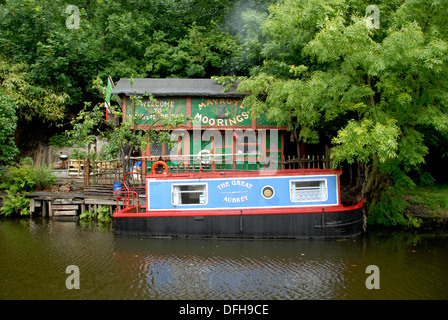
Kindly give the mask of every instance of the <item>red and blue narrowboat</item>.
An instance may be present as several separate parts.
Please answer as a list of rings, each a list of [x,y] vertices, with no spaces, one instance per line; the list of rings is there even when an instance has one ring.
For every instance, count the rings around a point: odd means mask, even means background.
[[[161,237],[226,238],[295,239],[356,237],[362,233],[364,224],[363,199],[352,201],[341,201],[340,182],[341,170],[325,169],[295,169],[268,171],[235,171],[180,173],[169,173],[168,166],[162,162],[164,169],[160,174],[155,170],[146,176],[145,196],[146,204],[138,204],[139,193],[131,188],[115,192],[121,195],[116,199],[124,205],[113,214],[115,235]]]

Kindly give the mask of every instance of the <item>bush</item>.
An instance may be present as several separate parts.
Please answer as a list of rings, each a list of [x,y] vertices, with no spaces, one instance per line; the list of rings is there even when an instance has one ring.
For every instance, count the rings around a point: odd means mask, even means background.
[[[8,190],[7,189],[8,197],[2,197],[4,201],[2,206],[0,209],[0,213],[8,218],[12,215],[20,214],[22,216],[30,216],[29,204],[29,200],[23,195],[18,193],[14,193]]]
[[[397,226],[414,227],[418,228],[421,224],[421,220],[417,218],[403,213],[408,204],[393,188],[389,188],[381,193],[381,199],[375,205],[368,208],[369,215],[367,219],[368,224],[386,226]]]
[[[56,176],[51,172],[51,168],[47,167],[40,166],[36,166],[37,167],[34,167],[33,177],[36,191],[37,190],[43,190],[47,188],[52,186],[56,181]]]
[[[10,167],[9,167],[4,177],[3,182],[0,186],[1,189],[5,190],[9,190],[13,192],[13,193],[25,191],[31,191],[35,188],[34,171],[34,167],[24,166],[19,165]]]
[[[30,157],[23,157],[25,158],[21,158],[19,162],[21,166],[22,165],[29,165],[27,166],[33,165],[33,159]]]
[[[97,221],[104,222],[112,221],[110,220],[112,219],[110,215],[109,208],[106,206],[100,206],[97,211]],[[85,221],[93,221],[94,219],[94,212],[93,208],[88,211],[84,211],[80,216],[80,220]]]
[[[52,174],[50,168],[40,166],[32,167],[25,165],[16,165],[18,166],[9,167],[2,177],[2,183],[0,184],[0,188],[6,191],[8,195],[7,197],[3,197],[3,205],[0,209],[0,215],[4,215],[8,217],[13,215],[30,216],[29,203],[29,199],[26,198],[24,194],[30,191],[36,190],[42,190],[52,185],[56,180],[56,176]]]
[[[9,190],[15,192],[26,192],[36,190],[42,190],[49,187],[56,182],[56,176],[51,172],[51,168],[46,167],[42,166],[31,167],[24,165],[20,165],[16,166],[10,167],[6,173],[3,177],[3,181],[0,186],[1,189],[5,190]]]

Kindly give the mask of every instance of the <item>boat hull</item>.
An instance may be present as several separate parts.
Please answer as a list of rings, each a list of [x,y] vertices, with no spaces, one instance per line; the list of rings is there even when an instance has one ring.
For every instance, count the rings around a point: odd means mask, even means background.
[[[361,234],[363,230],[363,203],[357,203],[351,206],[343,207],[329,211],[324,208],[320,211],[288,213],[285,209],[277,213],[274,209],[263,213],[257,211],[253,212],[246,210],[236,210],[227,212],[200,212],[184,214],[140,214],[125,213],[114,217],[114,231],[116,235],[133,236],[164,237],[213,238],[245,238],[268,239],[329,239],[355,237]]]

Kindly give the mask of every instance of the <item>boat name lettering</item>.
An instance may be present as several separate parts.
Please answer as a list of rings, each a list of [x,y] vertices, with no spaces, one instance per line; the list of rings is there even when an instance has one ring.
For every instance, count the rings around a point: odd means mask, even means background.
[[[225,197],[223,201],[226,202],[232,203],[236,203],[243,202],[248,200],[248,195],[244,195],[246,196],[238,197]]]
[[[251,189],[252,186],[253,185],[243,180],[232,180],[231,182],[227,181],[222,183],[217,186],[218,189],[221,190],[225,188],[232,186],[230,185],[236,186],[240,186],[248,188],[246,189]]]

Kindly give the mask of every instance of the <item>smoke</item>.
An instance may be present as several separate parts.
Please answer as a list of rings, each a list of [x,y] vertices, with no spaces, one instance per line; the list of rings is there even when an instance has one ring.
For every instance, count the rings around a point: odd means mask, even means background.
[[[267,0],[238,0],[233,6],[227,13],[224,22],[225,29],[233,35],[240,35],[243,40],[246,36],[247,23],[247,19],[244,17],[251,14],[257,14],[257,13],[265,18],[267,17],[268,9],[271,4],[277,2],[273,0],[265,1]]]

